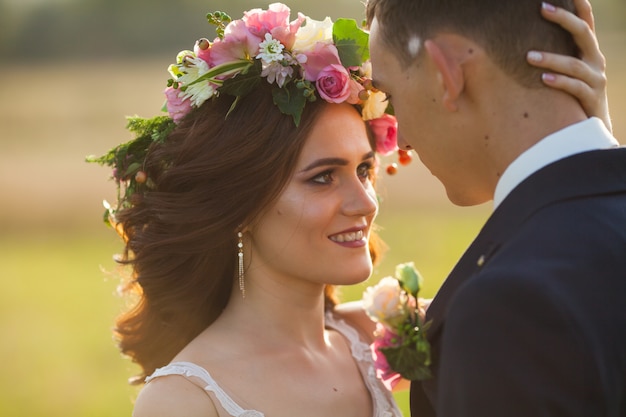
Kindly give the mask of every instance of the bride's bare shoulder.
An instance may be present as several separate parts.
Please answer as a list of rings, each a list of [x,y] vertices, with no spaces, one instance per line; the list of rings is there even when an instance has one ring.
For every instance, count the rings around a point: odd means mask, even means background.
[[[335,307],[334,314],[338,317],[344,320],[353,327],[357,329],[364,338],[366,342],[371,343],[373,340],[373,334],[376,327],[375,323],[366,314],[361,301],[352,301],[339,304]]]
[[[169,375],[154,379],[144,386],[137,397],[133,412],[133,417],[218,417],[218,413],[211,399],[204,390],[190,381],[183,377],[178,375]]]

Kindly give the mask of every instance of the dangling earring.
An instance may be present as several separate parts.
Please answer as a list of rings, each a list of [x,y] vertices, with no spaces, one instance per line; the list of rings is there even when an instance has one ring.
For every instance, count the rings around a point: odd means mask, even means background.
[[[237,233],[238,239],[238,276],[239,288],[241,292],[243,298],[245,298],[245,287],[244,274],[243,251],[243,238],[242,240],[243,235],[241,231]]]

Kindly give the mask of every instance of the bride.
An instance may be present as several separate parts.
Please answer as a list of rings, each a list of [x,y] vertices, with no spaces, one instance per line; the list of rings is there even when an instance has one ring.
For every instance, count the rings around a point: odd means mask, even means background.
[[[370,351],[374,325],[357,305],[337,305],[333,286],[357,284],[368,278],[379,252],[372,224],[379,209],[373,183],[378,166],[374,151],[387,153],[395,147],[395,122],[383,95],[370,86],[366,52],[367,34],[347,20],[317,22],[302,15],[290,23],[288,7],[275,3],[266,10],[247,11],[242,19],[233,21],[221,13],[210,14],[208,19],[218,27],[218,40],[199,40],[193,51],[183,51],[169,70],[172,75],[166,93],[169,116],[130,120],[129,127],[138,137],[94,161],[112,166],[121,193],[117,206],[109,209],[109,220],[125,240],[126,249],[121,261],[133,270],[125,291],[134,295],[134,305],[117,320],[116,332],[121,351],[142,367],[137,382],[146,382],[136,401],[134,417],[185,416],[341,416],[401,416],[392,396],[377,377]],[[604,85],[593,90],[593,101],[587,90],[581,99],[592,103],[604,97]],[[360,47],[350,58],[337,40],[350,40]],[[588,31],[584,47],[599,53]],[[583,62],[587,77],[595,79],[598,71]],[[571,23],[581,20],[569,14],[561,18]]]

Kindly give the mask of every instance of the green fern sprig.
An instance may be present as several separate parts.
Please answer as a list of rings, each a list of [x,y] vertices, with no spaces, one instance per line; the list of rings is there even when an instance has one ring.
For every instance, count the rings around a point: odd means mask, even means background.
[[[135,134],[135,138],[111,149],[102,156],[88,156],[85,161],[108,166],[112,168],[112,177],[117,185],[117,207],[112,207],[105,201],[104,222],[110,225],[115,221],[115,212],[121,208],[129,207],[133,204],[134,196],[143,193],[148,189],[153,188],[154,184],[144,171],[144,166],[147,155],[152,144],[164,142],[175,126],[174,122],[169,116],[158,116],[148,119],[134,116],[128,117],[127,129]]]

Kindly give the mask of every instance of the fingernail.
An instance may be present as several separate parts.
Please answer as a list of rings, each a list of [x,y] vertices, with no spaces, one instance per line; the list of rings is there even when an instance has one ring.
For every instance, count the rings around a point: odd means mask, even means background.
[[[527,54],[527,59],[534,62],[541,62],[543,58],[543,57],[542,53],[535,51],[529,51]]]
[[[545,82],[550,83],[555,81],[556,80],[556,76],[554,74],[548,73],[543,73],[542,76],[542,80]]]
[[[547,11],[550,12],[554,12],[556,11],[556,7],[555,6],[551,4],[546,2],[542,2],[542,8]]]

